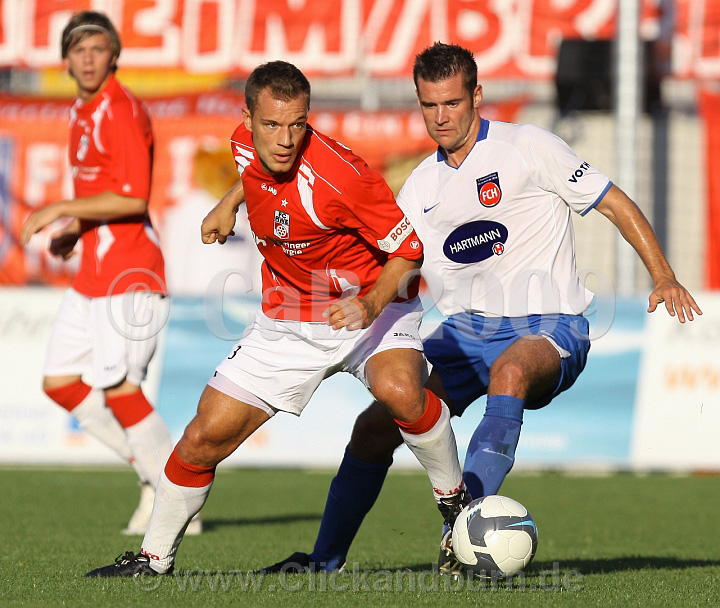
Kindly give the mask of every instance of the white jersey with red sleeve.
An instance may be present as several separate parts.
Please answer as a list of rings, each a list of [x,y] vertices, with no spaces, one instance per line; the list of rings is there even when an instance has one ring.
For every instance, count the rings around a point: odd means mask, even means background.
[[[422,257],[422,247],[411,225],[397,205],[389,188],[381,176],[350,150],[309,126],[292,170],[278,179],[266,173],[259,162],[253,144],[252,135],[242,123],[232,135],[231,146],[244,186],[249,221],[259,250],[265,259],[262,269],[263,287],[263,310],[267,316],[279,319],[324,322],[322,314],[330,304],[342,298],[365,294],[373,285],[387,260],[393,256],[415,261]],[[418,283],[414,281],[409,292],[398,299],[409,299],[417,295]]]
[[[105,86],[92,101],[85,103],[78,99],[71,108],[69,154],[76,197],[82,198],[110,191],[123,196],[149,199],[153,156],[153,138],[150,120],[142,104],[111,75]],[[165,293],[164,264],[157,237],[146,213],[107,221],[80,220],[83,251],[80,269],[73,283],[74,290],[89,297],[101,297],[139,288],[155,292]]]

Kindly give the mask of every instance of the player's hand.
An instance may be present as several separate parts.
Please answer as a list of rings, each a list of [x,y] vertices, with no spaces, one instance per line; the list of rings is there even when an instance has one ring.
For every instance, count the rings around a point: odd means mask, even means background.
[[[48,225],[60,218],[63,214],[58,203],[54,203],[33,212],[28,218],[22,228],[19,240],[19,244],[23,246],[27,244],[32,236]]]
[[[70,259],[75,253],[74,248],[80,236],[80,230],[81,226],[79,218],[75,218],[63,228],[51,234],[50,239],[49,250],[51,254],[66,260]]]
[[[649,297],[649,305],[648,312],[654,312],[659,304],[664,302],[666,310],[670,316],[677,316],[680,322],[684,323],[686,319],[693,321],[694,319],[693,312],[699,315],[703,314],[701,310],[690,293],[680,284],[675,279],[665,279],[657,284]]]
[[[221,201],[210,211],[204,219],[201,226],[201,235],[203,243],[210,244],[217,242],[223,245],[230,236],[234,236],[234,227],[236,219],[236,213],[237,209],[225,204]]]
[[[370,303],[362,298],[355,297],[339,301],[328,308],[323,314],[329,324],[333,329],[338,330],[344,327],[350,330],[357,330],[369,327],[379,314]]]
[[[75,253],[74,248],[79,238],[79,233],[73,231],[71,232],[60,231],[51,235],[49,250],[52,255],[62,258],[64,260],[70,259]]]

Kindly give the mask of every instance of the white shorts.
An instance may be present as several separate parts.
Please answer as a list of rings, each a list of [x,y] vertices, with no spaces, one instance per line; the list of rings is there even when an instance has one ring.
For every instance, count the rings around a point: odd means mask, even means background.
[[[272,320],[260,311],[226,359],[217,368],[217,373],[276,409],[300,415],[316,389],[324,379],[339,371],[350,372],[368,386],[365,374],[365,364],[372,355],[389,349],[406,348],[423,351],[419,330],[423,312],[420,299],[416,298],[408,302],[390,303],[369,328],[353,331],[333,329],[324,323]],[[210,378],[208,385],[233,397],[231,392],[223,388],[223,382]]]
[[[111,387],[126,379],[137,386],[145,379],[148,365],[155,350],[158,334],[167,320],[169,311],[168,298],[156,293],[138,292],[95,298],[87,297],[70,288],[65,295],[55,319],[51,332],[44,370],[44,376],[60,376],[81,375],[94,387],[100,389]]]

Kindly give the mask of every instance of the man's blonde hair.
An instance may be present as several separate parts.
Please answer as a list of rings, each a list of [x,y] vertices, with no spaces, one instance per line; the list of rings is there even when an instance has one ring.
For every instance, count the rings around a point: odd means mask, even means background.
[[[92,11],[84,11],[79,13],[74,14],[66,26],[63,31],[61,42],[61,55],[64,60],[67,56],[70,48],[77,44],[89,36],[99,33],[103,33],[108,37],[114,57],[117,59],[121,51],[121,44],[119,36],[110,19],[105,15],[101,13]],[[113,69],[117,69],[114,64]]]

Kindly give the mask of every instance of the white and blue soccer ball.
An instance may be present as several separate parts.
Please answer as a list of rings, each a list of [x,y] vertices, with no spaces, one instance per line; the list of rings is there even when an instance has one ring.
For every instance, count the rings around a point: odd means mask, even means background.
[[[531,562],[537,550],[538,537],[536,524],[527,509],[514,499],[497,495],[491,495],[474,500],[463,509],[456,519],[452,534],[452,548],[458,560],[468,569],[482,577],[503,577],[519,572]]]

